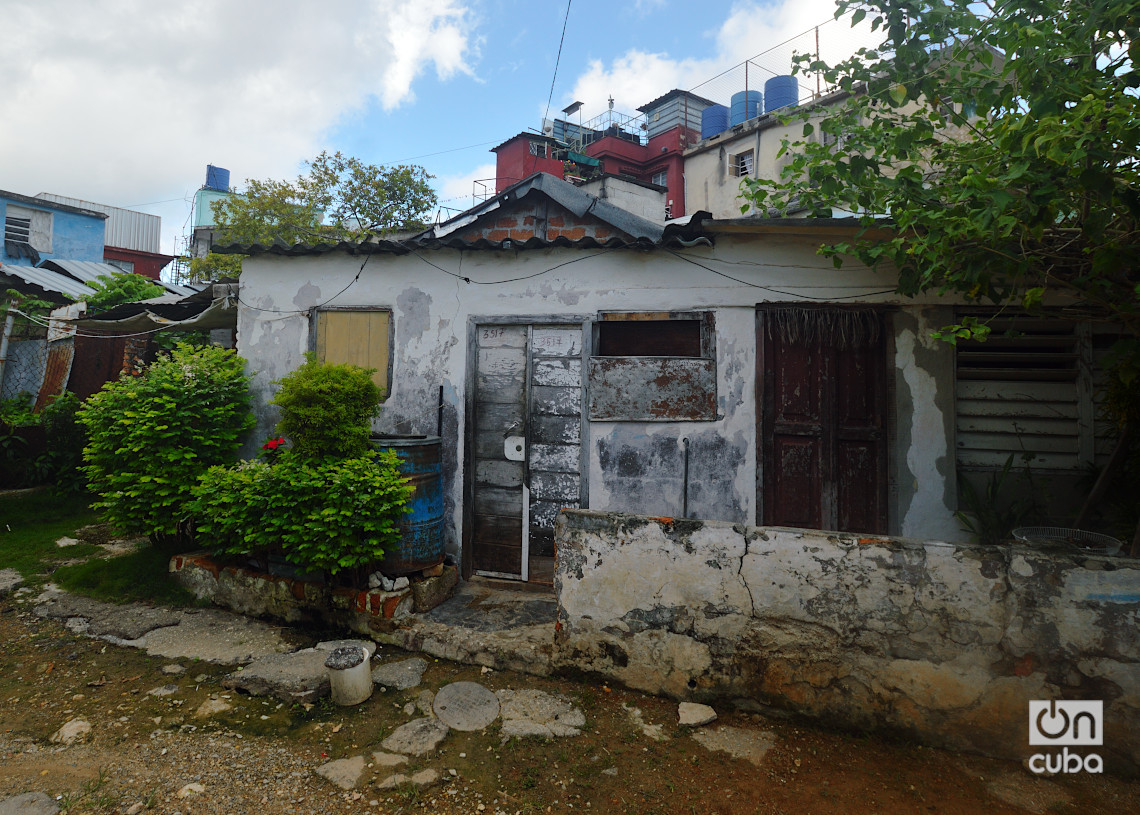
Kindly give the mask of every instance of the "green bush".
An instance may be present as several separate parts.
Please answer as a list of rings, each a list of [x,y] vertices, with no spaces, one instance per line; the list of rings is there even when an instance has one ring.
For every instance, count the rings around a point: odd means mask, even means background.
[[[271,403],[281,408],[281,418],[276,430],[291,440],[293,453],[304,460],[315,461],[333,458],[359,458],[367,454],[371,419],[378,414],[381,389],[370,379],[375,370],[346,364],[322,364],[311,354],[306,354],[306,362],[296,370],[276,382],[281,387]]]
[[[80,402],[74,394],[66,392],[57,397],[38,413],[31,411],[32,397],[27,394],[0,402],[0,487],[30,487],[50,483],[60,492],[79,491],[84,484],[79,470],[86,434],[75,419]]]
[[[398,522],[414,489],[399,473],[399,457],[392,451],[356,458],[310,463],[292,451],[281,455],[274,465],[245,461],[233,467],[213,467],[205,473],[195,488],[191,511],[197,519],[198,541],[218,555],[243,555],[279,548],[286,561],[307,571],[324,571],[331,574],[368,565],[382,558],[386,550],[399,539]]]
[[[242,436],[253,424],[243,360],[231,351],[214,346],[196,348],[180,345],[137,375],[126,372],[90,398],[77,414],[90,436],[84,455],[90,488],[102,499],[94,505],[103,510],[106,520],[124,530],[157,538],[185,531],[186,506],[198,477],[212,466],[233,460]]]

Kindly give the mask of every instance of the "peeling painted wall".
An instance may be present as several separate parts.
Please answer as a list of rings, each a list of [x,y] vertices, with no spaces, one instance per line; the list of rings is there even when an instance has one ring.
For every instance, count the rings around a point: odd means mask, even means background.
[[[447,550],[457,554],[462,536],[463,473],[468,371],[468,322],[531,318],[535,324],[579,323],[606,311],[713,311],[715,328],[715,410],[710,421],[591,421],[582,428],[586,454],[583,502],[593,509],[680,516],[684,499],[684,438],[689,438],[689,516],[745,523],[756,521],[756,304],[778,295],[715,275],[663,251],[553,249],[541,250],[423,251],[400,256],[381,254],[370,257],[334,252],[314,257],[253,256],[243,263],[237,349],[250,363],[258,425],[244,452],[251,456],[277,422],[273,382],[301,364],[311,342],[309,310],[317,306],[365,306],[392,309],[394,324],[392,388],[374,428],[382,433],[436,433],[439,386],[444,387],[443,440]],[[780,291],[820,294],[833,285],[846,296],[859,289],[878,293],[886,288],[882,274],[856,268],[835,269],[815,252],[819,238],[778,236],[720,236],[715,247],[699,246],[690,252],[698,262],[726,261],[737,275]],[[900,522],[911,534],[939,537],[957,534],[941,483],[906,493]],[[914,425],[930,407],[933,387],[952,394],[952,379],[942,382],[946,372],[918,354],[897,364],[911,383],[906,420]],[[947,474],[910,448],[950,443],[928,436],[925,423],[896,452],[896,477],[900,484]],[[922,332],[921,305],[900,307],[903,330]],[[873,294],[866,302],[889,304],[898,298]]]
[[[682,698],[743,697],[804,713],[845,727],[899,730],[928,743],[1012,758],[1028,758],[1027,701],[1054,698],[1101,699],[1105,704],[1104,759],[1108,768],[1133,772],[1140,766],[1140,561],[1006,547],[992,548],[686,520],[564,510],[556,528],[558,620],[554,666],[595,672],[638,689]]]

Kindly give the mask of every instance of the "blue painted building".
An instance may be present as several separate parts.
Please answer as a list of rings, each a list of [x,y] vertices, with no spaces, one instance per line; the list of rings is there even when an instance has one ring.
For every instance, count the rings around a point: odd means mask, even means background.
[[[0,214],[4,227],[3,247],[0,253],[0,265],[34,266],[43,260],[57,258],[102,263],[104,258],[105,224],[107,214],[70,205],[0,190]]]

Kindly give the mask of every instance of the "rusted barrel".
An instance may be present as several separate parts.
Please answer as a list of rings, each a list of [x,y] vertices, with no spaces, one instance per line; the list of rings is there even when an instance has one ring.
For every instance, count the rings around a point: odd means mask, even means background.
[[[401,474],[409,478],[414,489],[409,505],[411,510],[399,523],[401,535],[397,548],[389,553],[377,566],[378,570],[389,576],[407,575],[435,566],[444,560],[442,461],[441,460],[441,439],[437,436],[395,435],[374,435],[369,442],[375,450],[394,450],[399,457]]]

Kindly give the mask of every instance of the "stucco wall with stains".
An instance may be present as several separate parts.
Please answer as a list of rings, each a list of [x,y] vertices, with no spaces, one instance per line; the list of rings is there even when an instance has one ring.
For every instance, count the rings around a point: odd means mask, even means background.
[[[460,251],[447,249],[367,256],[335,252],[314,256],[255,255],[244,262],[238,323],[238,352],[249,361],[258,425],[245,450],[251,455],[277,422],[273,382],[300,365],[311,343],[310,312],[320,306],[391,308],[394,324],[392,389],[374,426],[379,432],[435,434],[438,394],[442,385],[446,531],[449,552],[457,552],[461,541],[465,421],[469,356],[468,327],[481,321],[533,319],[534,323],[587,323],[606,311],[711,311],[715,322],[716,376],[715,417],[709,421],[586,421],[583,505],[595,509],[681,516],[685,499],[685,438],[689,441],[688,516],[747,523],[756,521],[756,304],[807,297],[882,304],[897,303],[889,275],[850,265],[838,270],[816,254],[818,236],[719,236],[715,245],[675,251],[573,249]],[[936,393],[953,391],[945,366],[933,351],[928,360],[917,353],[894,363],[900,382],[906,381],[905,409],[897,415],[893,505],[899,510],[891,530],[921,536],[954,537],[943,457],[953,442],[936,436],[948,416]],[[936,322],[907,300],[896,321],[902,349],[927,347],[921,333]]]
[[[1140,561],[1016,547],[989,547],[580,511],[563,511],[556,528],[558,621],[554,653],[555,667],[589,671],[638,689],[683,699],[742,698],[796,711],[853,729],[891,729],[933,744],[1012,758],[1029,758],[1026,724],[1029,700],[1087,699],[1104,701],[1103,758],[1107,768],[1135,772],[1140,762]]]

